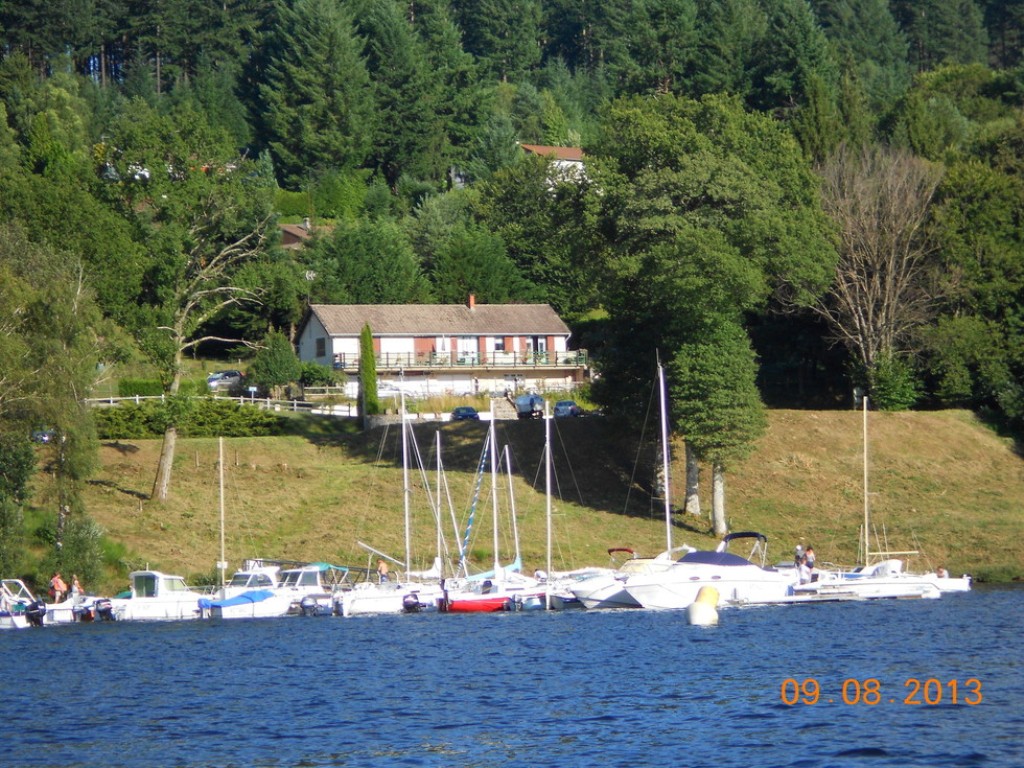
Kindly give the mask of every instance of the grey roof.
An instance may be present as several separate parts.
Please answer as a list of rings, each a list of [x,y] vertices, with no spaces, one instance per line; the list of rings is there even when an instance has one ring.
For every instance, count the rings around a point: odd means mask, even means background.
[[[472,309],[465,305],[311,305],[310,309],[331,336],[359,336],[365,324],[369,324],[374,336],[535,335],[569,335],[569,329],[548,304],[478,304]]]

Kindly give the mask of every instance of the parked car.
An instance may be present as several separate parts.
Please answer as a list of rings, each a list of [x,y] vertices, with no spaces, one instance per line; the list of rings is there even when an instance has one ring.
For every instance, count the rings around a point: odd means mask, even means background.
[[[584,412],[574,400],[563,400],[555,403],[553,411],[553,415],[557,418],[566,417],[576,417],[583,416]]]
[[[240,386],[244,378],[242,373],[237,370],[222,370],[211,373],[207,378],[207,382],[209,389],[216,391],[230,391]]]
[[[458,406],[452,411],[451,418],[452,421],[470,420],[479,420],[479,414],[475,408],[470,406]]]
[[[539,418],[543,417],[544,407],[544,400],[538,393],[526,393],[515,398],[515,405],[518,419],[522,419]]]

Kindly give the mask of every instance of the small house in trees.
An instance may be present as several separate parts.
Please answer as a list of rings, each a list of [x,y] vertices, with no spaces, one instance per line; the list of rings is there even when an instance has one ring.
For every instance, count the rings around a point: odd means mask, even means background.
[[[586,350],[570,350],[570,330],[548,304],[477,304],[471,295],[465,305],[311,305],[299,329],[297,350],[300,360],[319,363],[349,373],[353,381],[359,368],[360,335],[365,325],[370,326],[380,387],[400,388],[412,395],[455,394],[485,392],[500,393],[525,389],[548,390],[569,390],[585,378],[588,362]]]
[[[540,156],[550,160],[552,168],[557,177],[551,181],[579,181],[585,179],[584,157],[582,148],[576,147],[567,147],[526,144],[520,143],[521,149],[528,154]]]
[[[281,234],[281,247],[289,250],[302,248],[310,241],[314,234],[314,227],[309,218],[305,218],[301,224],[280,224],[279,227]],[[317,227],[315,231],[318,233],[325,233],[329,231],[330,227]]]

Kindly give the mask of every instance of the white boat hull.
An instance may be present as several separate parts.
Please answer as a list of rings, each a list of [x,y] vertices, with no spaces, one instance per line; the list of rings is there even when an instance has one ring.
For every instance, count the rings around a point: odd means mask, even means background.
[[[643,574],[632,577],[626,582],[625,589],[642,607],[655,610],[676,610],[685,609],[695,602],[701,587],[710,586],[717,590],[723,605],[764,604],[783,601],[794,592],[792,578],[785,573],[765,570],[751,563],[749,566],[733,566],[717,570],[698,570],[680,566],[659,574]]]

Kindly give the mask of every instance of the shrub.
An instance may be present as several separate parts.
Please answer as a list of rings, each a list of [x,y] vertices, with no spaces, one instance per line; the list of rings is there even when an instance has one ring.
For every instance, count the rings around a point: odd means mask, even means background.
[[[338,381],[338,376],[336,371],[329,367],[315,362],[305,362],[301,364],[301,371],[299,381],[303,386],[312,387],[321,387],[334,386]]]
[[[125,378],[118,381],[118,397],[148,397],[159,396],[164,393],[164,388],[162,383],[157,379]]]
[[[190,407],[182,412],[178,427],[181,437],[231,437],[278,435],[282,429],[281,418],[277,414],[248,405],[242,405],[232,400],[205,398],[191,400]],[[162,435],[167,421],[168,405],[159,401],[148,401],[137,404],[125,403],[117,407],[97,409],[95,416],[99,438],[107,440],[156,438]]]

